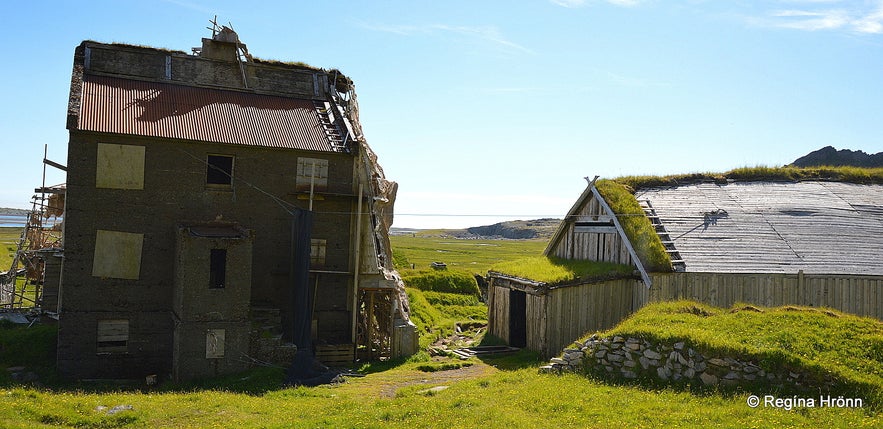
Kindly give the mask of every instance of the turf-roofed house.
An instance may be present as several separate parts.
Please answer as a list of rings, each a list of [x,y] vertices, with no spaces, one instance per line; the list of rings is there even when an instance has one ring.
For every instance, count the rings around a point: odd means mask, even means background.
[[[75,50],[67,125],[70,135],[68,156],[62,279],[59,303],[58,370],[66,377],[84,379],[137,379],[152,375],[186,379],[240,371],[257,362],[290,362],[295,347],[327,364],[349,364],[358,358],[391,357],[413,353],[417,345],[402,284],[392,267],[388,235],[397,184],[387,181],[361,131],[353,83],[339,71],[255,59],[231,29],[217,26],[192,53],[136,46],[85,41]]]
[[[513,344],[554,355],[587,331],[607,329],[649,302],[688,299],[726,308],[740,302],[764,306],[797,305],[834,308],[846,312],[883,319],[883,185],[854,183],[835,180],[767,181],[746,179],[738,180],[723,178],[715,180],[695,180],[685,183],[644,185],[612,180],[592,181],[571,209],[544,253],[559,264],[580,260],[612,262],[631,265],[635,272],[615,278],[575,278],[567,281],[549,283],[498,272],[489,273],[490,332]]]

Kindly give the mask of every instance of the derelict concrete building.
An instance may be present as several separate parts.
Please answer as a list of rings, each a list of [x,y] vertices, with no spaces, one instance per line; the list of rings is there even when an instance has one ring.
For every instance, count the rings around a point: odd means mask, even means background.
[[[153,374],[183,379],[239,371],[256,361],[284,361],[291,356],[290,342],[305,328],[319,360],[332,364],[352,362],[355,358],[406,355],[416,351],[416,335],[400,280],[393,270],[387,236],[397,184],[386,180],[363,136],[352,82],[339,71],[254,59],[232,30],[223,26],[190,53],[145,47],[84,41],[75,51],[68,115],[69,140],[62,277],[59,298],[58,370],[70,378],[141,378]],[[299,249],[309,254],[307,263],[297,263]],[[295,286],[306,291],[307,301],[291,292]]]

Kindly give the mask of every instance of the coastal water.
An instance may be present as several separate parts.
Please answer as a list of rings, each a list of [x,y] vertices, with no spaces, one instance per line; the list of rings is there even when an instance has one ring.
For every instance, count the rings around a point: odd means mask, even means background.
[[[14,227],[23,228],[27,220],[27,217],[23,215],[0,215],[0,227]]]

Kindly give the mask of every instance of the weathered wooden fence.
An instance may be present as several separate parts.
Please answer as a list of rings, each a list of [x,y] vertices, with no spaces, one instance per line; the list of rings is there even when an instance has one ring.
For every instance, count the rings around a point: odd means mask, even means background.
[[[489,332],[511,344],[542,352],[546,357],[555,355],[572,342],[588,332],[609,329],[649,302],[680,300],[692,300],[719,307],[730,307],[737,302],[769,307],[792,305],[833,308],[840,311],[883,320],[883,276],[864,276],[764,273],[749,274],[733,273],[691,273],[652,273],[653,286],[648,290],[640,280],[627,279],[553,287],[541,283],[492,274],[489,286]]]
[[[729,307],[736,303],[741,302],[770,307],[786,305],[796,305],[818,307],[828,307],[856,315],[872,317],[883,320],[883,276],[796,274],[770,273],[753,274],[725,273],[688,273],[652,274],[653,287],[642,292],[639,301],[649,302],[688,299],[720,307]]]

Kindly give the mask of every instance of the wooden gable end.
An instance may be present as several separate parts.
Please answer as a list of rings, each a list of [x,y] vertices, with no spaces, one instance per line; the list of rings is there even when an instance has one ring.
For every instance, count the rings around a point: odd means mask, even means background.
[[[634,265],[629,251],[615,225],[613,213],[608,211],[606,204],[602,204],[593,192],[586,192],[581,202],[570,212],[562,225],[560,233],[545,251],[547,255],[573,260],[589,260]]]

